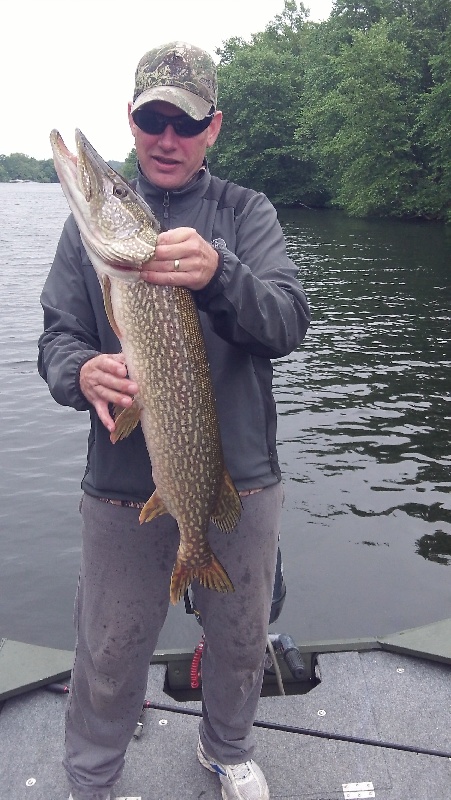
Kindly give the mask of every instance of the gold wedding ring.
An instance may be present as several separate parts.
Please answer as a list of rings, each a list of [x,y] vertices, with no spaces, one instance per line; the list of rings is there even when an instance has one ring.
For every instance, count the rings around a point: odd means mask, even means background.
[[[175,259],[174,264],[174,270],[177,271],[179,269],[180,265],[180,261],[179,259]]]

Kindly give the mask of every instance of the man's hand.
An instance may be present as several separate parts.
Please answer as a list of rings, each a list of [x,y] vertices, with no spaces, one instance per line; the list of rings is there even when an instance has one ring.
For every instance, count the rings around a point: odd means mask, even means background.
[[[194,290],[199,290],[204,288],[212,278],[218,266],[219,256],[213,247],[199,235],[195,229],[184,227],[162,232],[158,237],[154,256],[145,266],[140,276],[152,284],[182,286]]]
[[[109,412],[108,404],[110,403],[124,407],[130,407],[133,401],[133,396],[139,391],[136,383],[127,378],[127,372],[124,355],[120,354],[100,354],[87,361],[80,370],[80,388],[87,399],[94,407],[101,421],[111,434],[115,429],[115,423]]]

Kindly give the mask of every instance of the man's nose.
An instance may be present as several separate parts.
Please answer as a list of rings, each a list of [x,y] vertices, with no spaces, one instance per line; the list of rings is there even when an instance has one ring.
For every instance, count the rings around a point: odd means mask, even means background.
[[[159,138],[159,144],[166,149],[170,149],[177,145],[178,138],[173,128],[169,123]]]

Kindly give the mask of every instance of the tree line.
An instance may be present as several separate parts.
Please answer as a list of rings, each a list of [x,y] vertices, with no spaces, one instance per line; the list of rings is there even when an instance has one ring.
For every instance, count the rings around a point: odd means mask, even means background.
[[[0,155],[0,182],[7,182],[20,180],[50,183],[58,182],[58,180],[52,159],[44,160],[38,160],[21,153],[14,153],[8,156],[4,155]]]
[[[302,2],[285,0],[283,12],[247,41],[233,36],[219,48],[219,106],[225,114],[221,134],[208,157],[213,173],[262,191],[277,205],[341,208],[351,215],[414,218],[451,221],[451,5],[449,0],[334,0],[331,16],[321,23],[310,22],[308,10]],[[120,171],[129,179],[136,174],[136,153],[132,149]],[[6,158],[0,156],[0,179]]]
[[[339,208],[354,216],[404,217],[451,221],[451,5],[448,0],[335,0],[329,19],[320,23],[310,22],[308,10],[302,2],[285,0],[284,11],[248,41],[233,36],[219,50],[219,106],[225,114],[220,136],[208,157],[213,173],[262,191],[277,205]],[[133,149],[125,162],[124,173],[130,179],[136,172],[136,155]]]
[[[335,0],[329,20],[312,24],[303,3],[286,0],[283,12],[249,42],[234,38],[227,41],[219,52],[220,107],[224,113],[223,129],[209,160],[213,172],[265,192],[277,204],[339,207],[354,216],[418,217],[451,221],[451,7],[449,0]]]

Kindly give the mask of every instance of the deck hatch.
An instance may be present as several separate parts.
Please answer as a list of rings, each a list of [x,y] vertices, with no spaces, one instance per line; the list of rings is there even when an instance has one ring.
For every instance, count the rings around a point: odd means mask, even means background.
[[[369,798],[374,798],[376,797],[373,784],[372,782],[362,782],[360,783],[352,783],[342,784],[344,796],[344,800],[359,800]]]

